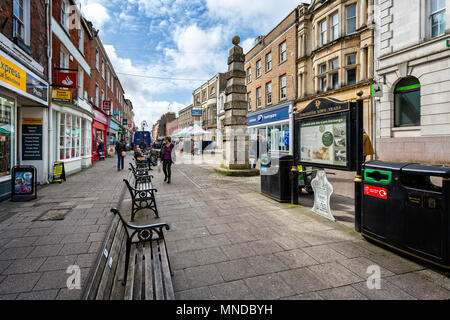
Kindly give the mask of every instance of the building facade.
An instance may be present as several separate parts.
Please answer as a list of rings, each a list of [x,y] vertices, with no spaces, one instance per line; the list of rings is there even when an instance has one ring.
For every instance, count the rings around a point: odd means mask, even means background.
[[[251,144],[250,155],[254,157],[256,150],[251,146],[254,146],[258,136],[268,150],[292,153],[292,124],[292,112],[294,101],[297,97],[296,82],[297,33],[296,28],[298,10],[296,8],[265,36],[261,36],[255,39],[255,45],[245,56],[245,62],[248,109],[248,128]]]
[[[166,124],[166,130],[167,136],[170,136],[175,133],[178,129],[178,119],[174,119]]]
[[[399,0],[393,1],[377,0],[375,16],[379,18],[376,34],[376,78],[382,89],[382,97],[375,100],[377,118],[376,123],[376,152],[379,159],[389,161],[418,162],[449,165],[450,161],[450,0],[421,0],[413,1]]]
[[[192,116],[192,112],[193,106],[192,104],[182,109],[178,112],[178,128],[181,129],[187,128],[194,125],[194,117]]]
[[[49,5],[43,0],[25,0],[23,1],[1,1],[0,6],[0,19],[2,26],[0,30],[0,60],[1,64],[0,77],[0,200],[5,199],[9,196],[14,178],[11,173],[14,165],[34,165],[37,170],[37,182],[46,183],[49,169],[47,154],[49,134],[48,113],[49,108],[48,97],[50,78],[50,42],[48,29],[51,14]]]

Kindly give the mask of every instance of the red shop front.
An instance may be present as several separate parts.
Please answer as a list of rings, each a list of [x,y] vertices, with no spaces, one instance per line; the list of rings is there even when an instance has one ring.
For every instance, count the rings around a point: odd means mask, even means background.
[[[96,109],[94,109],[95,118],[93,119],[92,128],[92,161],[94,162],[100,159],[97,150],[100,141],[104,142],[104,149],[105,157],[107,157],[108,143],[107,139],[108,119],[106,115],[102,112]]]

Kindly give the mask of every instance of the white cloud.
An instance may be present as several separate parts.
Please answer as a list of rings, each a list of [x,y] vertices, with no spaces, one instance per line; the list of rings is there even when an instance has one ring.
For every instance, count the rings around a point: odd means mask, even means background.
[[[86,19],[87,19],[93,22],[95,28],[97,29],[101,29],[105,24],[107,22],[110,20],[110,16],[105,6],[104,6],[100,3],[94,2],[96,3],[86,3],[84,6],[82,2],[82,5],[81,10]]]
[[[243,49],[244,54],[245,54],[253,47],[255,43],[255,39],[253,38],[248,38],[243,41],[242,40],[240,45]]]

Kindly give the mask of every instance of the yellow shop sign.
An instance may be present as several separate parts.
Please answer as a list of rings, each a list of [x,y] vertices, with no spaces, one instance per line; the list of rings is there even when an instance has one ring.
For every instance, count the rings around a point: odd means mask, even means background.
[[[22,91],[26,92],[26,71],[20,68],[2,56],[0,54],[0,80]]]
[[[72,99],[72,92],[69,90],[52,89],[52,101],[55,102],[60,102],[71,103]]]

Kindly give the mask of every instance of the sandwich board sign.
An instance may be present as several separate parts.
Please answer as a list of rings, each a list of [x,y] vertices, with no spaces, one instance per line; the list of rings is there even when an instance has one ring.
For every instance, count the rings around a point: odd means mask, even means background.
[[[311,185],[314,191],[314,205],[312,211],[318,214],[335,222],[335,219],[331,212],[330,205],[330,197],[333,192],[333,188],[331,184],[327,179],[326,174],[324,170],[318,170],[316,177],[312,180]]]
[[[66,181],[65,170],[64,166],[64,162],[56,162],[54,163],[53,176],[53,183],[59,182],[57,183],[62,183],[63,180]]]

